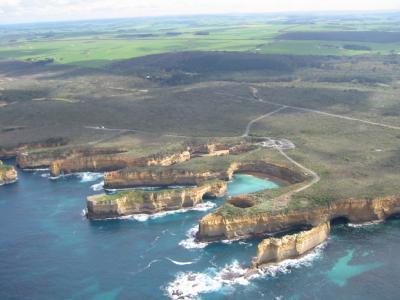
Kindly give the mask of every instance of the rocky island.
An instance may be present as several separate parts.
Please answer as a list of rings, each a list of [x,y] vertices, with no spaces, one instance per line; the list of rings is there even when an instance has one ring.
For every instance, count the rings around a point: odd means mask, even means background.
[[[17,172],[13,166],[7,165],[0,161],[0,186],[3,185],[12,183],[17,181],[18,177],[18,176]]]
[[[87,199],[87,216],[92,219],[105,219],[137,214],[153,214],[159,212],[189,208],[193,207],[197,204],[201,203],[203,199],[210,198],[221,197],[225,195],[227,187],[227,183],[223,181],[215,180],[214,181],[204,182],[197,187],[190,188],[170,189],[166,189],[154,191],[136,190],[125,191],[110,195],[104,194],[89,196]]]
[[[286,235],[280,238],[269,238],[265,239],[258,245],[257,254],[253,261],[253,267],[258,267],[265,264],[279,262],[286,259],[295,258],[301,256],[322,243],[328,239],[330,230],[330,223],[326,222],[310,229],[299,232],[300,233]]]

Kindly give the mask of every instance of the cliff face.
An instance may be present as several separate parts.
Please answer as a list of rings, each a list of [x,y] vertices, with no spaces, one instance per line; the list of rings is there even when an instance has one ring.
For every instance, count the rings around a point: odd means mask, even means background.
[[[156,165],[165,166],[185,161],[190,159],[190,153],[187,151],[183,151],[178,153],[153,155],[141,158],[131,158],[125,155],[119,155],[120,152],[108,155],[96,155],[96,153],[88,153],[81,155],[76,155],[65,159],[52,161],[50,164],[50,174],[55,177],[64,174],[68,174],[76,172],[105,172],[119,170],[128,167],[135,167],[152,166]]]
[[[14,167],[6,165],[5,166],[1,160],[0,163],[0,185],[2,185],[12,183],[16,181],[18,177],[17,172]]]
[[[204,197],[218,197],[222,196],[226,193],[227,183],[222,181],[214,181],[195,188],[181,189],[175,189],[159,191],[142,191],[136,190],[134,191],[122,192],[118,195],[107,196],[103,194],[88,197],[87,201],[88,217],[94,219],[101,219],[142,213],[151,214],[158,212],[178,209],[192,207],[202,201]]]
[[[258,246],[257,251],[257,255],[253,261],[253,266],[257,267],[263,264],[278,262],[283,260],[300,256],[324,242],[329,237],[330,229],[330,222],[325,222],[309,230],[299,232],[298,234],[286,235],[281,238],[268,238],[263,240]]]
[[[49,168],[53,161],[59,161],[67,160],[84,157],[90,157],[104,155],[116,155],[127,151],[125,149],[117,148],[87,148],[77,147],[75,148],[64,148],[50,149],[42,151],[24,152],[19,152],[17,156],[17,163],[20,168],[26,169]]]
[[[160,186],[183,185],[197,185],[203,181],[213,179],[230,180],[235,172],[253,172],[262,173],[273,177],[280,178],[287,182],[296,183],[303,181],[305,176],[285,167],[273,165],[262,161],[258,161],[250,163],[232,162],[226,170],[217,171],[195,172],[183,169],[175,169],[171,168],[163,170],[122,170],[105,174],[104,180],[106,188],[124,188],[144,186]]]
[[[59,147],[67,145],[68,141],[68,139],[61,137],[53,137],[55,138],[51,138],[44,140],[35,142],[18,144],[20,145],[17,146],[9,149],[1,148],[0,149],[0,159],[5,159],[17,157],[18,153],[24,152],[25,151],[29,148],[30,149],[37,149],[52,148]],[[24,127],[16,127],[16,129],[19,129]]]
[[[387,197],[370,200],[362,199],[349,199],[337,201],[329,205],[307,210],[285,212],[272,214],[272,213],[264,213],[244,214],[241,216],[227,218],[217,214],[211,214],[207,215],[200,220],[199,225],[198,239],[205,241],[209,240],[230,239],[240,237],[258,236],[290,229],[297,226],[303,226],[307,225],[314,226],[326,222],[335,218],[342,217],[348,218],[349,222],[359,223],[376,220],[382,220],[396,214],[400,214],[400,197]]]
[[[192,157],[189,151],[181,151],[183,152],[179,152],[170,154],[160,155],[156,155],[144,158],[143,161],[143,165],[146,166],[169,166],[174,164],[183,162],[188,160]]]
[[[301,182],[305,180],[305,176],[302,174],[286,167],[287,166],[281,166],[268,163],[264,161],[258,161],[254,162],[237,164],[236,167],[235,172],[239,171],[240,172],[260,173],[271,177],[276,178],[288,183],[293,184]]]
[[[105,187],[108,188],[123,188],[145,186],[161,186],[184,185],[197,185],[201,182],[206,180],[219,178],[220,179],[228,179],[227,174],[216,172],[207,172],[197,173],[190,171],[178,169],[167,169],[159,171],[146,170],[140,171],[133,171],[125,170],[114,172],[106,173],[104,177]]]
[[[62,174],[70,174],[76,172],[102,172],[111,171],[124,168],[128,165],[127,161],[122,159],[117,156],[79,156],[77,157],[68,159],[51,161],[50,166],[50,172],[52,176],[56,177]]]

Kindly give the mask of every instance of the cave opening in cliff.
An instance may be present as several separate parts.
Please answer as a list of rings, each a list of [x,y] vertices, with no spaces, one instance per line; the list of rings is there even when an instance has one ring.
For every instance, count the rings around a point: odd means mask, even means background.
[[[244,197],[234,197],[236,198],[232,198],[227,202],[234,206],[240,208],[249,208],[254,206],[255,204],[254,200]]]
[[[283,236],[297,234],[301,232],[310,230],[314,227],[308,224],[303,224],[301,225],[294,226],[289,229],[278,232],[272,235],[275,238],[282,238]]]
[[[333,226],[338,225],[345,225],[351,222],[350,221],[348,218],[349,217],[344,216],[340,216],[338,217],[333,218],[330,220],[330,224]]]
[[[394,214],[393,214],[387,217],[386,220],[390,221],[391,220],[399,220],[400,218],[400,213],[396,213]]]

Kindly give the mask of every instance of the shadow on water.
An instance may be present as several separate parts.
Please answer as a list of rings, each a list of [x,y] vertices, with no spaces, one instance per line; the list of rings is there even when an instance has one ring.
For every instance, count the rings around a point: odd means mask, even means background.
[[[343,216],[339,216],[339,217],[332,218],[330,222],[331,226],[344,225],[346,225],[350,223],[350,221],[347,217]]]

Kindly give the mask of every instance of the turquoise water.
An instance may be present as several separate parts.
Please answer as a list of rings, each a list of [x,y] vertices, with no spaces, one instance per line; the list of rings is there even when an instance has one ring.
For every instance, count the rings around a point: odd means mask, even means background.
[[[194,243],[192,234],[198,219],[213,209],[212,204],[220,205],[225,199],[217,199],[194,210],[152,218],[144,218],[103,221],[89,221],[81,215],[86,196],[94,193],[92,187],[103,179],[95,176],[73,176],[54,181],[47,179],[44,172],[20,173],[19,183],[0,187],[0,299],[93,299],[100,300],[123,299],[166,299],[185,295],[192,298],[215,299],[395,299],[399,290],[400,264],[397,256],[400,251],[400,220],[393,220],[382,224],[355,228],[341,225],[334,228],[332,237],[325,246],[298,260],[289,261],[266,270],[263,275],[250,279],[243,278],[242,274],[256,252],[257,240],[215,243],[207,245]],[[233,194],[243,193],[238,188],[244,181],[259,187],[259,179],[239,176],[229,186],[229,192]]]
[[[244,194],[257,191],[268,189],[278,188],[279,187],[276,183],[249,175],[243,174],[236,174],[233,181],[228,184],[229,194],[233,196]]]

